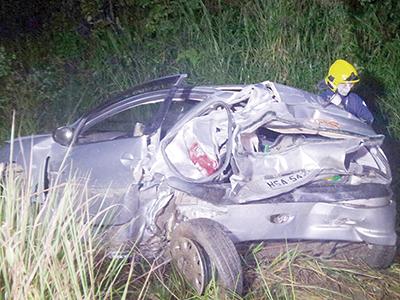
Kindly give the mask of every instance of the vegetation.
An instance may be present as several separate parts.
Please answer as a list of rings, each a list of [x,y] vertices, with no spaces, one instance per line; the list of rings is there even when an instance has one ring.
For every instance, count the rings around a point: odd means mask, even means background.
[[[32,195],[26,184],[30,180],[16,169],[11,169],[1,181],[0,214],[0,299],[205,299],[217,299],[218,289],[213,281],[204,296],[197,295],[169,265],[159,261],[150,262],[141,256],[139,251],[133,249],[131,258],[113,259],[105,257],[102,245],[100,227],[94,225],[94,219],[101,217],[95,215],[91,222],[87,222],[88,207],[93,200],[86,197],[84,181],[78,182],[72,180],[65,186],[57,186],[49,191],[46,203],[31,205]],[[278,256],[274,257],[264,250],[261,243],[244,249],[242,254],[246,288],[246,294],[243,298],[238,296],[230,299],[383,299],[396,299],[400,297],[400,263],[395,263],[387,270],[379,271],[373,270],[366,266],[353,264],[345,260],[333,259],[327,260],[315,258],[295,248],[289,248]]]
[[[164,75],[181,72],[190,74],[189,82],[195,84],[251,83],[270,80],[317,92],[316,83],[324,77],[331,62],[338,58],[344,58],[354,63],[361,72],[363,78],[357,90],[366,100],[376,117],[375,127],[380,132],[397,139],[400,135],[400,17],[400,2],[393,0],[355,0],[349,1],[333,0],[279,1],[193,0],[33,1],[29,9],[21,10],[26,1],[16,0],[11,4],[0,4],[0,15],[7,23],[0,23],[0,141],[9,139],[12,112],[16,110],[18,134],[28,134],[48,131],[72,121],[89,108],[135,84]],[[216,289],[211,286],[205,297],[195,296],[184,284],[181,278],[166,266],[144,260],[111,260],[103,257],[96,228],[86,222],[77,208],[84,209],[90,199],[86,199],[72,187],[63,187],[63,194],[58,187],[49,192],[48,207],[54,206],[55,215],[42,208],[28,205],[32,196],[25,188],[19,174],[12,173],[1,185],[0,208],[0,299],[126,299],[212,299]],[[259,247],[255,247],[244,255],[248,293],[243,299],[297,299],[400,298],[400,266],[398,262],[386,271],[375,271],[363,266],[353,266],[345,261],[328,261],[312,258],[301,252],[290,250],[273,260],[258,257]],[[397,165],[392,167],[397,184]],[[12,16],[21,13],[18,23]]]
[[[359,91],[377,115],[377,126],[383,130],[387,126],[396,138],[400,135],[398,101],[400,90],[397,80],[400,74],[399,20],[400,6],[399,2],[386,0],[377,2],[365,0],[348,1],[267,1],[255,0],[244,3],[233,1],[171,0],[167,1],[143,0],[133,3],[120,0],[108,9],[101,6],[89,5],[93,1],[82,1],[78,14],[69,0],[51,15],[51,23],[11,37],[3,37],[0,48],[1,112],[3,140],[8,136],[11,111],[15,108],[22,134],[48,130],[72,120],[88,108],[102,101],[109,96],[137,83],[163,75],[180,72],[190,73],[190,83],[203,84],[246,83],[272,80],[316,92],[316,83],[324,77],[331,62],[338,58],[345,58],[357,65],[363,76]]]
[[[203,296],[197,295],[169,265],[159,261],[148,261],[140,255],[139,251],[133,250],[131,259],[111,259],[104,256],[99,227],[86,220],[89,204],[94,199],[87,199],[83,182],[77,187],[73,180],[65,186],[57,186],[49,191],[46,203],[31,204],[33,196],[28,187],[29,180],[18,171],[13,169],[1,180],[0,214],[0,299],[217,299],[218,289],[213,281]],[[357,265],[344,260],[326,260],[312,257],[294,248],[290,248],[274,258],[260,244],[244,248],[242,264],[245,271],[246,294],[243,298],[238,296],[231,299],[375,299],[379,298],[396,299],[400,297],[400,263],[395,263],[387,270],[379,271],[371,269],[364,265]]]

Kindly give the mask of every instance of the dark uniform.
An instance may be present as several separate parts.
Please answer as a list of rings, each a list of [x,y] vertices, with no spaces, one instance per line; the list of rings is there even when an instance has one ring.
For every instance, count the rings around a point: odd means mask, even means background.
[[[338,94],[342,99],[341,104],[345,110],[351,113],[360,119],[367,123],[371,125],[374,119],[374,117],[361,97],[354,93],[350,92],[347,96],[343,96]],[[330,101],[331,98],[335,93],[330,90],[325,90],[320,96],[327,101]]]

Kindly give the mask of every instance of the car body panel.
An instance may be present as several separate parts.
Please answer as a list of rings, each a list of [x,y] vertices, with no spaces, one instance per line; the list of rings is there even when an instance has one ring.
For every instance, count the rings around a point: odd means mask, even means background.
[[[178,208],[180,213],[189,219],[202,218],[210,218],[222,224],[227,228],[233,241],[238,242],[258,240],[326,240],[329,235],[329,240],[361,242],[384,245],[395,245],[397,236],[393,229],[395,222],[396,207],[395,203],[384,198],[378,206],[360,206],[337,202],[332,203],[322,202],[290,202],[262,203],[256,202],[244,205],[238,204],[219,206],[200,199],[192,199],[191,203],[179,203]]]
[[[232,156],[235,169],[229,179],[231,186],[229,197],[240,203],[264,199],[285,193],[310,182],[334,176],[349,176],[351,181],[361,174],[366,167],[375,169],[377,174],[372,180],[385,184],[390,184],[391,176],[388,168],[382,167],[369,149],[373,149],[377,153],[383,137],[378,135],[368,126],[359,121],[359,126],[350,126],[345,130],[335,115],[329,115],[329,121],[315,123],[315,118],[309,116],[321,115],[323,108],[318,102],[320,98],[304,93],[294,94],[291,88],[288,93],[281,85],[278,90],[272,82],[244,87],[239,93],[223,91],[216,93],[185,116],[168,134],[162,143],[166,144],[165,150],[161,147],[150,172],[163,174],[167,177],[175,176],[191,180],[203,181],[218,169],[227,153],[226,146],[228,138],[228,116],[224,110],[213,108],[214,103],[222,100],[232,105],[245,103],[233,112],[232,117],[235,127],[232,137],[233,143]],[[263,142],[258,129],[268,130],[268,135],[275,135],[274,140]],[[305,117],[296,116],[298,106]],[[192,149],[196,149],[198,157],[193,157]],[[337,122],[338,126],[330,127],[330,122]],[[170,167],[172,163],[179,172]],[[361,180],[370,180],[360,176]],[[279,89],[285,91],[281,95]],[[292,108],[285,102],[291,103]],[[293,99],[299,100],[297,104]]]
[[[395,207],[390,189],[391,175],[387,160],[380,147],[384,137],[375,133],[371,127],[342,109],[325,102],[322,98],[301,90],[267,81],[252,85],[212,86],[163,88],[139,93],[129,93],[123,97],[90,111],[68,127],[73,134],[72,143],[63,146],[55,142],[50,134],[14,139],[11,160],[30,172],[35,201],[45,202],[48,189],[73,178],[93,196],[90,214],[111,208],[113,217],[103,224],[109,226],[111,243],[117,244],[134,240],[153,254],[162,249],[175,225],[188,219],[202,217],[210,218],[224,225],[235,242],[270,239],[314,239],[341,240],[389,245],[395,245]],[[154,110],[144,122],[132,122],[130,129],[121,134],[117,131],[87,135],[94,127],[141,105],[156,105]],[[10,143],[0,150],[0,162],[10,163]]]
[[[35,193],[37,201],[42,201],[44,198],[43,192],[44,188],[44,180],[47,164],[47,159],[49,155],[51,147],[55,144],[50,134],[44,134],[32,136],[20,137],[13,139],[2,147],[0,153],[0,163],[7,165],[14,164],[20,167],[31,177],[29,182],[31,185],[30,189]]]
[[[341,134],[346,133],[372,137],[377,135],[369,125],[361,121],[355,116],[343,109],[335,105],[326,102],[318,96],[298,89],[274,83],[276,89],[280,96],[284,100],[287,105],[289,110],[297,121],[304,124],[306,128],[315,129],[319,129],[320,133],[329,135],[329,132],[336,132],[336,134]]]

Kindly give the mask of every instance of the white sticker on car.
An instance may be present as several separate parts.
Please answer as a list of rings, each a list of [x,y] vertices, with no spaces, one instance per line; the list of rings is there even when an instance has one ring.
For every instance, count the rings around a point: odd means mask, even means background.
[[[299,183],[307,178],[307,175],[311,174],[311,172],[306,170],[300,170],[300,171],[286,175],[280,177],[274,178],[269,178],[265,177],[267,190],[268,189],[279,189],[283,187],[294,184],[299,184]]]

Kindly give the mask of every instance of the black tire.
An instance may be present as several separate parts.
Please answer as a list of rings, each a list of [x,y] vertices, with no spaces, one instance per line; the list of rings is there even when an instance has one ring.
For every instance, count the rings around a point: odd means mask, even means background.
[[[240,295],[243,290],[243,276],[240,258],[234,244],[224,231],[224,227],[218,223],[209,219],[193,219],[180,224],[174,231],[171,239],[170,252],[173,264],[184,277],[196,290],[199,294],[203,293],[211,278],[211,275],[215,275],[217,284],[223,292],[230,291]],[[194,282],[192,274],[187,274],[189,271],[180,265],[183,256],[181,247],[182,243],[186,243],[190,246],[196,248],[196,253],[199,254],[200,259],[195,258],[197,265],[204,264],[205,266],[201,275],[202,284],[198,284]],[[187,261],[182,262],[187,264]]]

